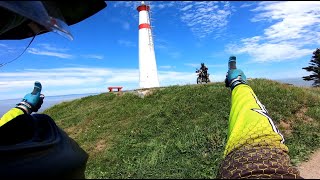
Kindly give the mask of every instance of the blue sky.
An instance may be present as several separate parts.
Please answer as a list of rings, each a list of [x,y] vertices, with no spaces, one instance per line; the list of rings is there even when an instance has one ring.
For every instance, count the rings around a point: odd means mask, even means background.
[[[242,69],[248,77],[274,79],[297,78],[310,74],[301,67],[308,66],[312,53],[320,45],[320,1],[312,1],[307,2],[299,1],[253,2],[247,1],[228,2],[208,1],[147,1],[151,7],[151,20],[153,28],[155,50],[160,86],[191,84],[196,84],[196,76],[195,71],[203,61],[209,68],[210,78],[212,82],[223,81],[227,70],[227,62],[230,55],[237,55],[237,67]],[[119,1],[107,1],[108,6],[100,12],[81,22],[69,27],[75,40],[71,41],[53,32],[48,33],[37,36],[29,48],[19,59],[0,68],[0,99],[22,98],[25,94],[32,91],[34,81],[40,81],[44,87],[42,93],[48,96],[71,94],[94,93],[106,92],[108,86],[124,86],[124,91],[139,88],[138,45],[138,13],[136,8],[141,2]],[[31,40],[30,38],[19,41],[0,41],[0,63],[4,63],[13,59],[19,55]]]

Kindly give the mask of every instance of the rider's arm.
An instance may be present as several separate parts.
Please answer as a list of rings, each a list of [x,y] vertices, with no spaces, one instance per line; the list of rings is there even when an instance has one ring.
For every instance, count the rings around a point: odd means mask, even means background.
[[[229,120],[229,125],[228,138],[224,154],[224,159],[218,175],[221,178],[270,178],[301,178],[298,170],[290,165],[290,159],[287,146],[283,144],[284,139],[273,122],[264,106],[260,102],[251,88],[245,84],[241,84],[234,87],[232,91],[232,105]]]
[[[25,114],[26,112],[25,113],[22,109],[15,107],[17,108],[13,108],[11,109],[1,117],[0,122],[0,127],[2,127],[2,126],[18,116],[21,115]]]
[[[11,109],[5,114],[1,117],[0,122],[0,145],[12,145],[23,142],[32,138],[34,134],[34,125],[32,120],[32,116],[17,107]]]
[[[25,95],[21,102],[17,104],[15,108],[13,108],[1,117],[0,122],[0,145],[9,144],[14,144],[22,142],[32,137],[34,132],[34,127],[32,118],[33,117],[29,115],[33,112],[37,112],[42,105],[44,96],[40,94],[42,87],[40,82],[35,82],[34,88],[32,92]]]
[[[283,144],[284,140],[283,136],[279,131],[265,108],[258,99],[253,91],[249,85],[241,84],[234,88],[232,92],[232,104],[230,114],[229,122],[228,139],[226,147],[224,152],[224,156],[225,156],[234,150],[242,146],[251,145],[255,143],[261,144],[262,143],[267,146],[277,147],[287,152],[288,150],[287,146]]]

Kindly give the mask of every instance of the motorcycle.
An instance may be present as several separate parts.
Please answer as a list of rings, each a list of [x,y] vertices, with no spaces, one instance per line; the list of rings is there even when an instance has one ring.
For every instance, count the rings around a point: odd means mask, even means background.
[[[209,75],[210,75],[208,72],[206,77],[204,73],[200,68],[200,70],[196,69],[196,73],[198,73],[197,76],[198,74],[197,80],[197,84],[201,84],[210,82]]]

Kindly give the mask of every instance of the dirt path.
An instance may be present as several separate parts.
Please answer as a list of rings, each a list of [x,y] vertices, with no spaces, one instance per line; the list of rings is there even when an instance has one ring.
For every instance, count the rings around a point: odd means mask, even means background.
[[[303,178],[308,179],[320,179],[320,150],[318,150],[314,153],[313,153],[309,160],[309,161],[301,163],[298,167],[299,171],[300,169],[300,174]]]

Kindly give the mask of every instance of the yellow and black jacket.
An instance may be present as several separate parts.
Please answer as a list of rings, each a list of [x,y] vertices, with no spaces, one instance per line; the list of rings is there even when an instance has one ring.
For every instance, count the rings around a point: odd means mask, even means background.
[[[11,109],[1,117],[0,122],[0,127],[1,127],[18,116],[21,115],[25,114],[26,113],[22,110],[18,108],[13,108]]]
[[[1,117],[0,122],[0,179],[15,178],[23,179],[28,178],[45,179],[49,178],[60,179],[81,179],[85,178],[85,171],[88,154],[72,139],[61,129],[56,125],[53,119],[44,114],[36,114],[30,115],[26,113],[21,109],[17,108],[13,108]]]
[[[31,115],[25,113],[22,109],[18,108],[12,108],[0,118],[0,145],[5,145],[16,144],[24,141],[30,139],[34,134],[34,130],[35,132],[33,121]]]
[[[232,91],[232,105],[230,113],[229,121],[228,138],[224,153],[224,160],[221,165],[218,177],[231,179],[238,178],[301,178],[298,170],[290,165],[290,159],[288,155],[288,148],[284,143],[284,137],[279,131],[262,103],[258,99],[252,89],[248,85],[242,84],[235,87]]]

